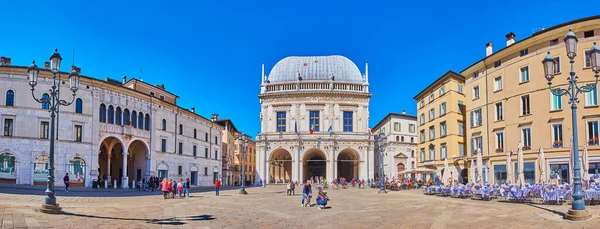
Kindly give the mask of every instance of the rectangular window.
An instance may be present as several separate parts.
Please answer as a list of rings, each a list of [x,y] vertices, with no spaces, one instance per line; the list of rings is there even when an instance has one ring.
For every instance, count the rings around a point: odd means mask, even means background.
[[[425,130],[421,130],[420,133],[420,143],[424,143],[425,141]]]
[[[278,112],[276,113],[277,117],[277,132],[286,132],[286,112],[284,111],[282,112]]]
[[[528,49],[524,49],[520,51],[520,56],[524,56],[528,54]]]
[[[588,31],[585,31],[584,34],[584,38],[593,37],[594,35],[594,31],[592,30]]]
[[[447,147],[446,145],[442,145],[440,148],[440,159],[444,159],[447,158]]]
[[[425,122],[425,116],[426,115],[422,114],[420,116],[420,124],[424,124]]]
[[[585,93],[585,106],[594,106],[598,105],[598,96],[597,87],[592,90],[592,91]]]
[[[159,98],[160,100],[164,100],[164,96],[161,95]]]
[[[13,136],[13,119],[5,119],[4,122],[4,136]]]
[[[557,38],[550,41],[550,46],[553,46],[559,43],[559,39]]]
[[[48,139],[49,137],[49,122],[45,121],[42,121],[40,125],[40,138],[43,139]]]
[[[424,100],[421,100],[420,103],[420,108],[424,107],[425,103]]]
[[[208,169],[206,166],[204,169],[204,176],[208,176]]]
[[[479,72],[474,72],[473,74],[473,78],[477,78],[479,76]]]
[[[531,114],[530,103],[530,99],[529,95],[523,95],[525,96],[521,96],[521,115],[529,115]]]
[[[496,152],[504,152],[504,137],[503,132],[497,132],[496,135]]]
[[[531,148],[531,129],[529,128],[524,128],[520,131],[522,131],[522,138],[523,146],[523,150],[530,150]]]
[[[585,67],[591,67],[591,61],[590,54],[589,50],[585,50],[587,51],[584,51]]]
[[[498,121],[503,120],[503,103],[501,102],[495,104],[495,108],[496,114],[495,121]]]
[[[167,140],[165,139],[161,139],[161,152],[166,152],[167,150]]]
[[[76,125],[74,126],[75,132],[74,130],[75,137],[74,141],[78,142],[82,142],[82,126],[80,125]]]
[[[434,94],[431,94],[429,97],[429,102],[432,102],[433,101],[435,97],[434,98]]]
[[[309,114],[310,119],[309,128],[314,131],[317,132],[319,132],[320,123],[319,120],[319,111],[310,111]]]
[[[426,150],[422,149],[420,151],[419,161],[421,162],[425,161],[425,151]]]
[[[458,135],[460,136],[464,136],[464,122],[458,122]]]
[[[434,126],[430,126],[432,127],[429,127],[429,140],[431,140],[435,139],[435,130]]]
[[[439,96],[443,96],[441,95],[445,94],[445,87],[441,87],[439,90]]]
[[[435,160],[435,149],[434,147],[430,147],[429,150],[429,160]]]
[[[562,96],[557,96],[551,93],[551,110],[562,110]],[[555,93],[559,93],[560,91],[559,89],[555,89]]]
[[[218,152],[216,149],[215,152],[214,159],[217,160],[218,160]]]
[[[153,97],[155,96],[155,93],[154,92],[150,92],[150,96]]]
[[[589,145],[594,146],[599,145],[599,121],[588,121],[587,124],[587,141]]]
[[[209,149],[207,148],[205,148],[205,158],[209,158],[209,154],[208,156],[209,152]]]
[[[563,146],[563,137],[562,128],[562,124],[553,124],[552,126],[553,148],[562,148]]]
[[[459,93],[463,93],[463,85],[458,85],[458,91]]]
[[[447,127],[446,122],[442,122],[441,124],[440,122],[440,137],[443,137],[447,135]]]
[[[556,62],[554,71],[555,73],[559,73],[561,72],[560,57],[554,57],[555,62],[555,64]]]
[[[178,166],[178,175],[182,175],[183,170],[182,166]]]
[[[502,90],[502,77],[496,77],[494,80],[494,91],[498,91]]]
[[[434,108],[433,108],[429,110],[429,121],[433,121],[431,120],[435,119],[435,112]]]
[[[475,86],[473,89],[473,99],[476,99],[480,98],[480,93],[479,86]]]
[[[501,60],[499,60],[494,63],[494,67],[496,67],[496,68],[501,66]]]
[[[446,113],[446,102],[442,102],[444,103],[440,104],[439,108],[440,116],[445,115]]]
[[[528,66],[527,66],[520,68],[520,83],[528,82],[530,78],[529,77],[529,70]]]
[[[197,146],[195,145],[193,145],[193,156],[196,157],[197,155]]]
[[[482,111],[480,107],[479,109],[471,111],[470,115],[471,127],[471,128],[481,126],[482,124]]]
[[[178,147],[179,145],[178,150],[179,148],[178,152],[180,155],[183,154],[183,143],[181,142],[179,142]]]
[[[483,150],[482,141],[482,136],[476,136],[471,138],[471,154],[472,156],[476,155],[476,152],[479,148],[479,150]]]
[[[458,103],[458,112],[459,114],[463,114],[465,111],[465,107],[464,102],[459,100]]]
[[[496,182],[497,183],[502,184],[506,184],[507,176],[506,165],[502,164],[504,165],[494,165],[494,178]]]
[[[409,133],[415,133],[415,124],[409,124]]]
[[[459,153],[460,157],[464,157],[465,155],[464,147],[464,143],[460,143],[458,144],[459,148]]]
[[[344,124],[343,131],[346,132],[353,132],[353,112],[351,111],[344,111],[343,114],[343,126]]]

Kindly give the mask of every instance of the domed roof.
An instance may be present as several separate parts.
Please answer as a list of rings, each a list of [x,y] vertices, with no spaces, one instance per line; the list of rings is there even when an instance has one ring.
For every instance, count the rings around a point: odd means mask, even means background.
[[[293,56],[284,58],[275,64],[268,77],[269,83],[292,82],[297,81],[297,73],[300,73],[301,81],[312,80],[330,80],[329,74],[331,73],[335,81],[358,82],[362,82],[364,81],[360,71],[354,63],[346,57],[337,55],[333,55],[331,56]]]

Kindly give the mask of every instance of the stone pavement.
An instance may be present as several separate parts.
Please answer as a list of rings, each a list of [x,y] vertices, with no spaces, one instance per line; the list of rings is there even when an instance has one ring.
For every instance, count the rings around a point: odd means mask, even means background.
[[[534,205],[479,201],[467,199],[457,199],[422,195],[419,190],[392,192],[385,194],[378,194],[376,189],[329,190],[331,208],[320,210],[315,207],[307,208],[300,207],[300,194],[291,197],[285,195],[285,186],[270,186],[266,188],[255,187],[246,189],[250,195],[240,196],[237,189],[221,191],[221,196],[216,197],[213,192],[193,192],[190,198],[163,200],[160,194],[137,196],[63,196],[59,194],[58,200],[65,214],[59,215],[46,215],[36,211],[43,201],[43,194],[20,193],[0,188],[0,223],[2,228],[154,228],[318,228],[506,228],[600,228],[600,206],[591,206],[587,208],[595,215],[592,220],[575,223],[562,220],[562,214],[568,209],[568,205]]]

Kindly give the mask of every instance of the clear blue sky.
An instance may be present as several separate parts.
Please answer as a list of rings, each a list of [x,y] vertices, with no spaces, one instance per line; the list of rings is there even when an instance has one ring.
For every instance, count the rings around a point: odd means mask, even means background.
[[[401,112],[404,108],[410,114],[416,114],[416,102],[412,100],[413,96],[448,70],[459,71],[485,56],[485,42],[493,41],[495,51],[505,46],[505,34],[514,31],[518,41],[532,34],[534,28],[548,27],[568,21],[598,14],[597,1],[579,1],[575,7],[567,7],[566,1],[545,1],[538,3],[523,1],[438,1],[320,1],[316,0],[294,1],[189,1],[96,1],[59,1],[17,1],[13,0],[0,3],[2,26],[0,40],[0,55],[11,57],[13,65],[29,65],[31,60],[46,61],[55,47],[59,49],[64,57],[62,71],[68,70],[72,60],[72,50],[75,46],[75,65],[82,68],[82,74],[102,79],[140,76],[140,68],[144,69],[143,80],[152,84],[165,84],[167,90],[180,96],[179,105],[188,108],[194,106],[198,113],[208,118],[216,111],[220,118],[231,118],[240,130],[254,135],[260,130],[258,97],[261,69],[261,61],[265,61],[267,74],[278,60],[290,55],[343,55],[353,60],[364,74],[364,61],[369,61],[372,98],[370,109],[370,126],[374,125],[389,112]]]

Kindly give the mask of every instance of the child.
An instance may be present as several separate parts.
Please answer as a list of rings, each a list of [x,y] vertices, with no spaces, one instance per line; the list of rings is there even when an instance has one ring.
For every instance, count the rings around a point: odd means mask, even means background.
[[[177,184],[177,191],[179,195],[179,198],[182,198],[183,192],[183,181],[181,178]]]
[[[310,180],[308,180],[306,184],[303,188],[302,201],[302,205],[300,206],[306,207],[310,207],[310,200],[312,196],[312,189]],[[305,204],[305,200],[306,198],[306,202]]]
[[[319,209],[325,208],[327,204],[328,198],[325,192],[321,190],[320,190],[316,199],[316,203]]]

